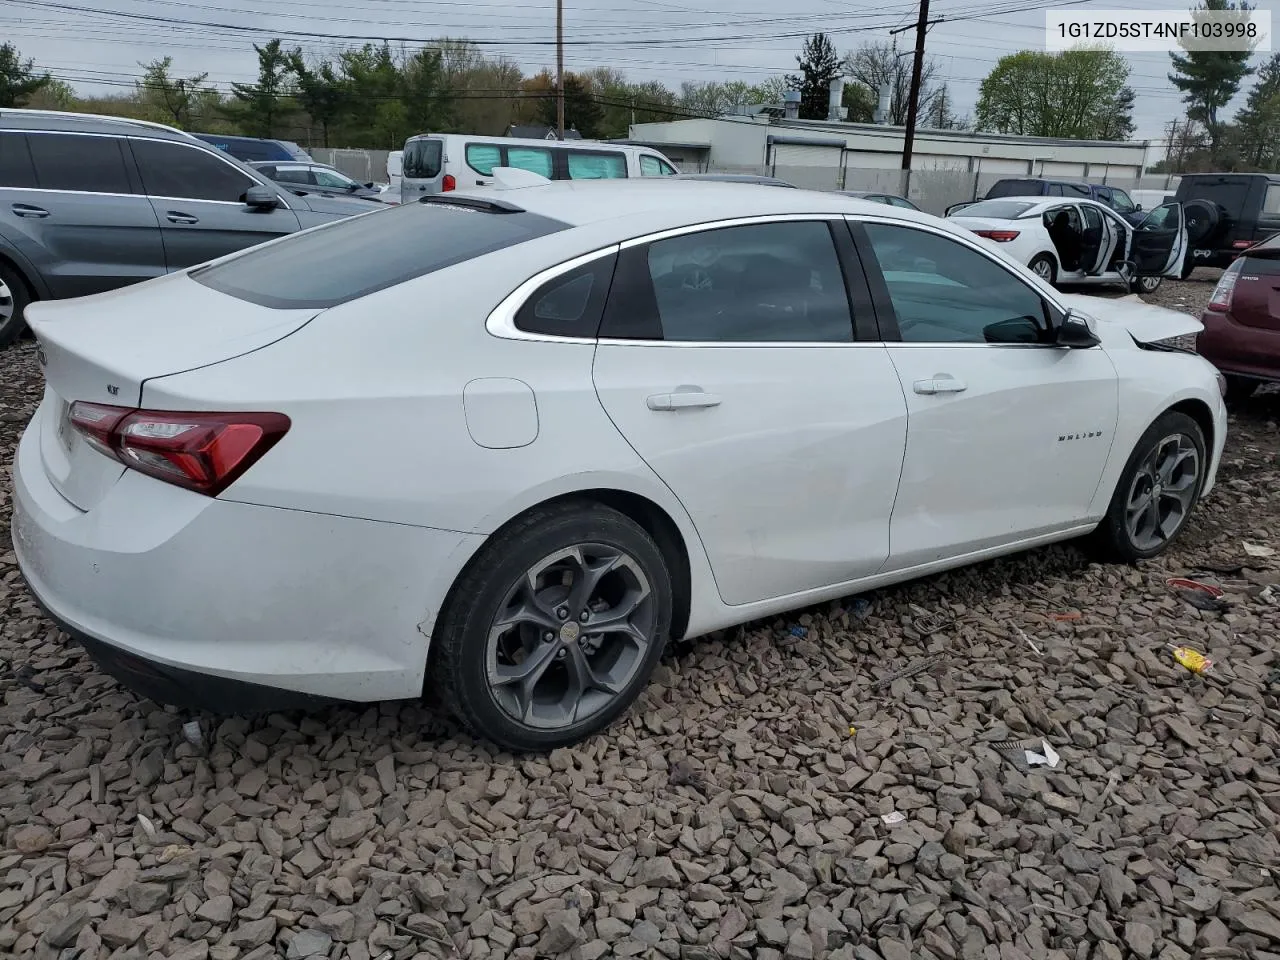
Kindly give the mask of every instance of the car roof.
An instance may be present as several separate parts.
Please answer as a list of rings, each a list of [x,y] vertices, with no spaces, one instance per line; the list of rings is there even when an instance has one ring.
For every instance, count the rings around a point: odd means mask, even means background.
[[[0,108],[0,129],[19,131],[23,130],[141,136],[188,143],[200,140],[194,135],[163,124],[123,117],[21,108]]]
[[[558,181],[496,192],[501,199],[530,211],[577,227],[622,218],[639,218],[655,224],[654,229],[665,229],[722,219],[791,214],[861,214],[893,218],[937,225],[945,221],[927,214],[828,192],[794,189],[761,191],[755,183],[687,179],[673,176],[659,178]],[[494,200],[494,192],[476,192],[470,195]],[[469,195],[462,190],[455,195]]]

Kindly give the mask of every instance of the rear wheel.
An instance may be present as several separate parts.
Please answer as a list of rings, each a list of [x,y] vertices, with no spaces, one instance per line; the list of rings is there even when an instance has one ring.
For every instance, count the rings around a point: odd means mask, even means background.
[[[0,262],[0,349],[16,341],[25,328],[24,311],[31,299],[25,282],[8,264]]]
[[[492,538],[462,577],[446,605],[434,641],[433,676],[450,711],[473,732],[513,751],[542,751],[572,744],[608,727],[639,696],[662,652],[671,622],[672,590],[668,568],[659,548],[643,528],[621,513],[594,503],[569,503],[535,509]]]
[[[1183,528],[1198,500],[1207,463],[1204,435],[1196,421],[1182,412],[1170,411],[1161,416],[1139,439],[1121,475],[1106,516],[1095,533],[1100,546],[1112,558],[1128,562],[1154,557],[1164,552]]]
[[[1047,254],[1040,254],[1031,260],[1028,266],[1030,270],[1047,283],[1053,284],[1056,282],[1057,268],[1053,257]]]

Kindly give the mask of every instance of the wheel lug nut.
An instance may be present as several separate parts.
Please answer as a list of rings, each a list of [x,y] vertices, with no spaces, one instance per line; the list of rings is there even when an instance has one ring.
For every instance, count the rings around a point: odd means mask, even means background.
[[[563,607],[558,608],[556,612],[559,619],[564,620],[568,619],[569,615],[569,611],[567,607]]]
[[[543,641],[548,643],[552,642],[555,638],[555,634],[550,631],[546,631],[543,636]]]
[[[583,610],[579,617],[582,622],[587,622],[590,618],[591,614],[589,610]]]

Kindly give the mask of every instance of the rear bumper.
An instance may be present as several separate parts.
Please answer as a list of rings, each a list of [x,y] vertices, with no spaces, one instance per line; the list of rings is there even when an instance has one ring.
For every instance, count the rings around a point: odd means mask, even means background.
[[[423,689],[429,633],[448,585],[481,538],[471,535],[211,499],[126,471],[92,510],[83,513],[66,501],[51,483],[42,465],[36,428],[29,428],[20,442],[14,467],[13,543],[20,568],[37,599],[64,630],[82,642],[107,671],[141,693],[161,701],[224,711],[261,705],[269,709],[337,700],[367,702],[418,697]]]
[[[1206,310],[1201,318],[1205,328],[1197,337],[1197,352],[1223,373],[1265,380],[1280,380],[1280,330],[1269,330],[1241,324],[1229,313]]]

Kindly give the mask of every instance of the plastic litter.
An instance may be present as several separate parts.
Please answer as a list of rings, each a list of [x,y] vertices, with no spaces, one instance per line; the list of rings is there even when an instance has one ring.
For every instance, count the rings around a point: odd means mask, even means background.
[[[1052,620],[1060,622],[1067,622],[1077,620],[1082,618],[1082,614],[1078,611],[1059,612],[1052,614]]]
[[[1171,651],[1174,658],[1178,663],[1191,672],[1198,675],[1205,674],[1213,668],[1213,661],[1200,652],[1188,647],[1166,644],[1167,648]]]
[[[1249,541],[1242,541],[1242,547],[1244,551],[1248,556],[1256,558],[1267,558],[1275,556],[1277,552],[1275,549],[1261,544],[1256,544]]]
[[[182,732],[187,742],[194,746],[199,747],[203,746],[203,733],[200,721],[197,719],[185,722],[182,726]]]
[[[1043,657],[1044,653],[1030,637],[1019,627],[1015,626],[1015,628],[1020,636],[1036,655]]]
[[[906,821],[906,814],[898,811],[893,811],[889,813],[881,816],[882,821],[887,825],[895,825]]]
[[[1174,577],[1166,580],[1166,585],[1177,591],[1187,591],[1200,592],[1214,598],[1223,596],[1223,590],[1219,587],[1188,578]]]
[[[1030,750],[1025,750],[1025,760],[1029,766],[1046,766],[1052,769],[1057,767],[1060,761],[1060,756],[1046,740],[1042,740],[1040,754]]]

